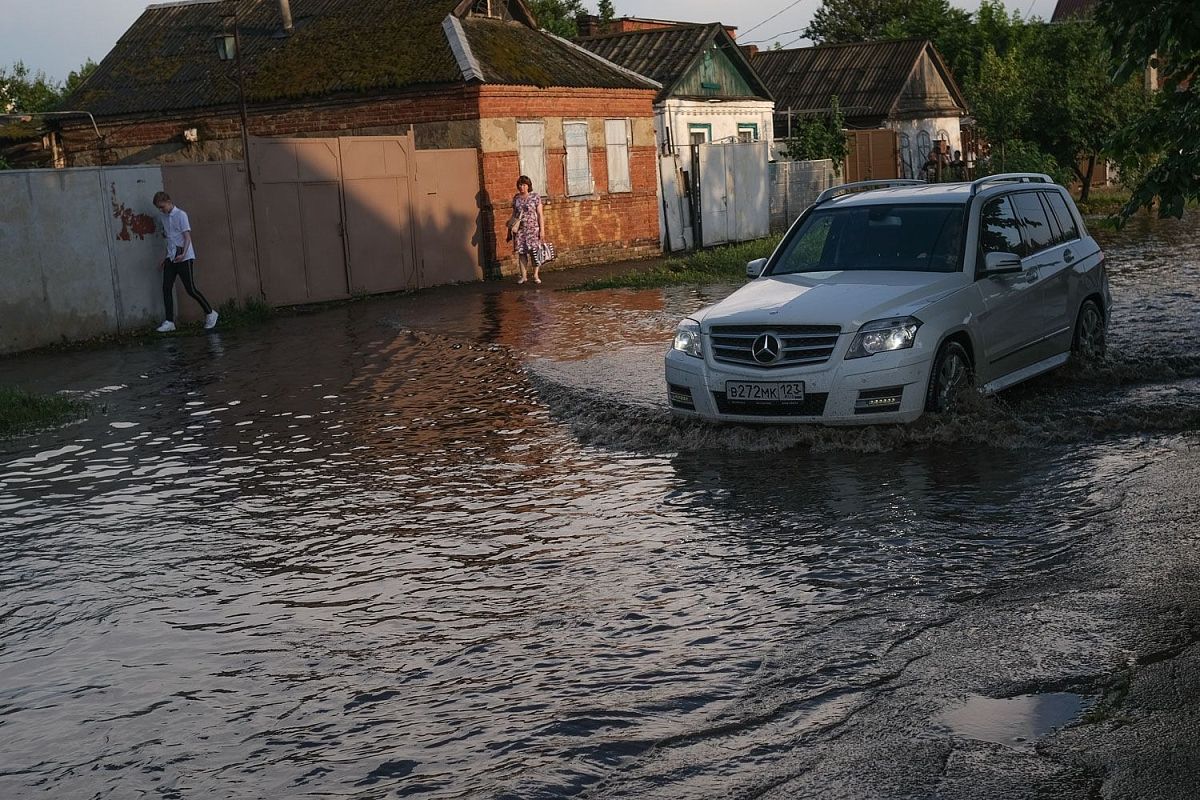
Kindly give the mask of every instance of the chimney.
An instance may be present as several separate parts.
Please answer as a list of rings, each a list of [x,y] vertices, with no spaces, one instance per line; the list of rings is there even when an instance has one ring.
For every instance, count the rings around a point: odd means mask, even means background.
[[[289,37],[293,31],[293,23],[289,0],[279,0],[280,13],[283,33]]]
[[[585,13],[579,13],[576,18],[577,29],[579,38],[585,38],[599,35],[603,32],[601,22],[599,16]]]
[[[759,46],[752,44],[748,45],[739,45],[740,48],[748,59],[752,59],[759,51]]]

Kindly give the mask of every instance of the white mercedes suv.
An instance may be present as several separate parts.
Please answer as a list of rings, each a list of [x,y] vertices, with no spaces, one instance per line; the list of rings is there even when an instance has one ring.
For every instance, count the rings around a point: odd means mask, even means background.
[[[827,189],[794,224],[770,257],[748,263],[750,282],[722,301],[697,312],[679,324],[665,364],[669,403],[675,414],[720,421],[843,424],[912,422],[925,412],[944,411],[967,385],[991,394],[1066,363],[1073,352],[1086,360],[1103,356],[1110,300],[1102,250],[1088,232],[1068,192],[1044,174],[1001,174],[966,183],[925,184],[919,181],[866,181]]]

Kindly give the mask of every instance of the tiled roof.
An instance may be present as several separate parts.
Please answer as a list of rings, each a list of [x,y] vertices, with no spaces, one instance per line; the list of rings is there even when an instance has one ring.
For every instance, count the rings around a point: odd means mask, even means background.
[[[776,99],[777,114],[785,111],[809,112],[828,108],[831,96],[836,96],[846,119],[887,117],[900,96],[917,61],[927,47],[957,101],[965,107],[965,102],[953,78],[927,39],[896,40],[830,45],[797,49],[760,51],[752,57],[752,64]]]
[[[1085,16],[1090,13],[1097,0],[1058,0],[1051,19],[1052,22],[1060,22],[1071,18]]]
[[[237,104],[234,63],[218,60],[215,38],[226,30],[226,18],[236,7],[247,100],[257,103],[381,93],[414,87],[463,83],[463,74],[443,28],[443,20],[463,4],[460,0],[290,0],[295,29],[291,36],[280,36],[279,5],[273,0],[196,0],[148,7],[64,107],[87,110],[98,116],[178,111]],[[466,17],[461,23],[487,82],[543,86],[649,88],[645,84],[521,23]]]
[[[624,32],[580,39],[579,44],[598,55],[631,71],[649,78],[661,84],[660,100],[669,95],[672,88],[701,56],[706,47],[715,39],[718,45],[723,45],[728,57],[737,63],[746,65],[745,76],[750,85],[769,98],[769,92],[719,22],[706,24],[677,24],[666,27]]]

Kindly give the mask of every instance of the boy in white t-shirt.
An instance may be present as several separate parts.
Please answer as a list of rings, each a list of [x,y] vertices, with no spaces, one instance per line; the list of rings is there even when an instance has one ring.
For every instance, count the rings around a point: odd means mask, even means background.
[[[199,303],[205,313],[204,328],[211,329],[217,324],[218,314],[195,286],[193,271],[195,255],[191,234],[190,223],[186,212],[174,205],[169,195],[161,190],[154,195],[153,202],[162,215],[163,230],[166,241],[166,257],[162,263],[163,275],[163,294],[165,310],[165,321],[157,328],[158,332],[175,331],[173,294],[176,277],[181,278],[188,294]]]

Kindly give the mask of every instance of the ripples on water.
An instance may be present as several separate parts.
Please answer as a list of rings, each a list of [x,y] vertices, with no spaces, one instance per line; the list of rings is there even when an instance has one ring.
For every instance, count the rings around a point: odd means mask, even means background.
[[[1115,502],[1125,474],[1150,457],[1135,436],[1080,449],[1105,426],[1075,422],[1038,399],[1039,392],[1105,406],[1165,408],[1171,401],[1103,374],[1058,376],[1039,388],[917,431],[790,431],[679,426],[658,409],[630,411],[529,378],[515,351],[557,355],[586,328],[595,347],[620,334],[629,347],[652,345],[691,298],[668,294],[641,307],[572,295],[573,312],[534,335],[555,308],[535,295],[496,301],[475,330],[417,334],[331,311],[246,335],[171,340],[109,356],[65,355],[46,370],[87,375],[106,409],[80,425],[0,446],[0,797],[28,797],[403,795],[435,797],[640,796],[717,796],[755,781],[758,770],[847,717],[886,676],[881,660],[896,644],[954,615],[956,604],[1056,571],[1088,533],[1088,521]],[[1113,348],[1154,354],[1175,370],[1181,357],[1128,314],[1118,315]],[[1114,268],[1121,310],[1134,309],[1144,279]],[[1171,316],[1195,308],[1179,296],[1163,311],[1182,337],[1188,326]],[[1181,429],[1196,421],[1185,398]]]

